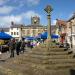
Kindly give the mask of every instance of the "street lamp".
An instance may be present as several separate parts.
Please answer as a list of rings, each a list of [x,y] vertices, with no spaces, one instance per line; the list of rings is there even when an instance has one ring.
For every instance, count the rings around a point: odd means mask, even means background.
[[[48,4],[44,10],[46,11],[47,15],[48,22],[47,29],[48,36],[47,37],[48,42],[51,42],[51,11],[53,10],[51,6],[49,5]]]

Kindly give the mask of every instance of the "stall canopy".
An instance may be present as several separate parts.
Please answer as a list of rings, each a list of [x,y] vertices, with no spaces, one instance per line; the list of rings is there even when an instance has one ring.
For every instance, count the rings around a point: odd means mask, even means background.
[[[37,36],[40,37],[42,39],[47,39],[48,33],[46,32],[44,32],[39,35]],[[61,36],[54,34],[53,35],[52,33],[51,38],[56,39],[57,39]]]
[[[12,36],[4,32],[0,32],[0,39],[4,40],[8,40],[12,38]]]
[[[23,38],[26,40],[35,40],[35,37],[28,36]]]

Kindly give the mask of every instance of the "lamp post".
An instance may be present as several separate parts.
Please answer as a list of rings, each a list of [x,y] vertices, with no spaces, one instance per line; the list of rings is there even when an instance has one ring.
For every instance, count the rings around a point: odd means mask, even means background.
[[[71,49],[73,47],[72,44],[72,22],[70,22],[71,26]]]
[[[53,10],[51,6],[49,5],[48,4],[44,10],[46,11],[47,15],[48,22],[47,29],[48,36],[47,37],[48,42],[51,42],[51,11]]]

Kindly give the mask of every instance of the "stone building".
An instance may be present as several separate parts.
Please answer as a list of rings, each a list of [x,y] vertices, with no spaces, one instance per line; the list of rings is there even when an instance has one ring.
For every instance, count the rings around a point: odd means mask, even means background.
[[[31,17],[31,24],[29,25],[17,24],[13,22],[11,22],[11,24],[10,28],[2,29],[4,30],[4,32],[5,32],[9,34],[16,39],[20,39],[19,40],[23,37],[30,36],[36,36],[46,31],[47,31],[47,26],[41,25],[40,22],[40,18],[36,16],[35,17]],[[54,33],[55,33],[55,25],[52,25],[51,28],[51,32]],[[8,32],[6,31],[5,30],[7,30],[8,29]]]
[[[70,45],[71,43],[74,48],[75,46],[75,13],[67,22],[67,40]]]
[[[59,20],[57,19],[56,25],[58,32],[59,35],[61,36],[60,41],[64,42],[67,41],[73,49],[75,46],[75,14],[69,19],[68,20],[68,21]]]
[[[55,30],[58,30],[58,35],[60,35],[60,37],[59,42],[64,43],[66,39],[66,35],[67,31],[66,28],[67,30],[67,22],[63,20],[58,20],[57,18],[56,27],[57,29]]]
[[[21,24],[16,24],[13,22],[11,22],[11,25],[9,29],[9,34],[16,39],[21,39],[23,35],[23,33],[24,33],[22,29],[24,29],[25,26]]]
[[[47,31],[47,26],[44,26],[40,24],[40,18],[36,16],[35,17],[31,17],[31,24],[30,25],[16,24],[12,22],[11,21],[11,26],[9,30],[9,34],[13,36],[13,37],[17,39],[21,39],[22,37],[31,36],[36,36],[41,33],[45,31]]]
[[[26,26],[23,28],[24,34],[23,36],[36,36],[41,33],[45,31],[47,31],[47,26],[44,26],[40,24],[40,18],[36,16],[35,17],[31,17],[31,24]]]

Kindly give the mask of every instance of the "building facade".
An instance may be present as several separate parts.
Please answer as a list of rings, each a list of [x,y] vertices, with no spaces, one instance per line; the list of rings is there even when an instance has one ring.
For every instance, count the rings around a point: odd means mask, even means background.
[[[23,32],[24,30],[24,35],[22,36],[38,36],[36,35],[43,33],[41,32],[47,31],[47,27],[40,24],[40,18],[36,16],[35,17],[31,17],[31,24],[24,27]]]
[[[67,22],[67,40],[68,42],[71,46],[73,49],[75,46],[75,13]]]
[[[56,26],[56,30],[58,35],[60,35],[60,37],[59,42],[63,42],[61,43],[66,42],[68,42],[69,43],[71,48],[74,48],[75,46],[75,13],[68,21],[58,20],[57,18]]]
[[[17,38],[15,39],[20,39],[27,36],[36,36],[40,34],[45,31],[47,31],[47,27],[40,24],[40,18],[36,16],[35,17],[31,17],[31,24],[29,25],[16,24],[12,22],[11,23],[11,27],[9,29],[9,34],[13,36],[11,37]]]
[[[24,28],[24,25],[20,24],[11,23],[11,25],[9,29],[9,34],[16,39],[20,39],[21,40],[23,34],[22,31],[23,33],[22,29]]]
[[[4,31],[5,32],[9,34],[14,38],[18,40],[18,39],[21,40],[21,38],[28,36],[37,36],[42,33],[46,31],[47,31],[47,26],[41,25],[40,22],[40,18],[36,16],[35,17],[31,17],[31,24],[29,25],[17,24],[13,22],[11,22],[11,24],[10,28],[3,29]],[[55,33],[55,25],[52,25],[51,28],[51,32],[52,34]],[[1,27],[1,29],[2,29],[2,28]]]
[[[58,20],[57,18],[56,26],[56,30],[58,35],[60,35],[59,42],[64,43],[66,41],[66,37],[67,29],[66,31],[67,27],[67,22],[62,20]]]

